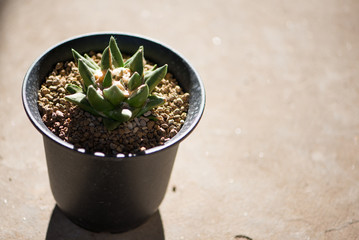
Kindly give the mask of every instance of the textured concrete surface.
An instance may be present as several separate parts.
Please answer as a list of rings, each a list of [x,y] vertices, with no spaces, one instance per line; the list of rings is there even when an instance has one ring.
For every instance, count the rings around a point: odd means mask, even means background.
[[[273,0],[263,1],[242,0],[234,1],[39,1],[0,1],[0,239],[246,239],[242,235],[254,240],[277,239],[359,239],[359,64],[359,2],[346,0],[288,1]],[[159,212],[149,222],[131,232],[115,235],[90,233],[72,224],[56,208],[49,186],[41,136],[31,125],[24,113],[20,97],[21,83],[26,70],[41,53],[58,42],[73,36],[94,31],[117,31],[141,34],[163,42],[180,52],[192,63],[202,77],[206,87],[207,99],[206,113],[197,129],[180,147],[167,194]]]

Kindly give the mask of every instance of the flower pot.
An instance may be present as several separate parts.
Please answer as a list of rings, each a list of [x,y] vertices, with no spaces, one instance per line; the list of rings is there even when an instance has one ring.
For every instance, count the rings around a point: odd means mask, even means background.
[[[115,33],[96,33],[76,37],[65,41],[53,47],[40,56],[29,69],[25,76],[22,88],[22,96],[24,108],[31,122],[43,136],[44,145],[51,189],[57,205],[67,217],[80,226],[96,232],[100,231],[119,232],[128,230],[142,224],[157,211],[166,191],[179,143],[188,136],[198,123],[204,111],[205,99],[204,87],[198,75],[191,65],[180,55],[167,46],[153,40],[138,36]],[[83,53],[93,50],[99,52],[103,50],[108,43],[111,35],[115,37],[122,52],[133,54],[141,44],[145,50],[145,58],[160,65],[167,63],[169,67],[168,71],[174,75],[183,90],[190,93],[190,105],[185,123],[177,134],[163,145],[146,150],[140,154],[109,156],[87,153],[62,140],[51,132],[42,121],[37,104],[37,92],[41,84],[52,70],[57,62],[72,60],[71,47]]]

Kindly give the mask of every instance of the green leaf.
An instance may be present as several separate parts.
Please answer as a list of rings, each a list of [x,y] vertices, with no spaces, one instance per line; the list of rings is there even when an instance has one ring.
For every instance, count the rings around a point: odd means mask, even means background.
[[[121,123],[129,120],[132,116],[132,112],[128,109],[114,109],[114,110],[106,112],[105,114],[112,119],[117,121]]]
[[[149,88],[149,92],[151,93],[158,84],[165,76],[167,73],[167,64],[166,64],[161,67],[156,69],[156,70],[148,72],[148,74],[145,74],[145,78],[144,76],[145,82]]]
[[[97,111],[93,109],[89,103],[86,98],[86,95],[83,93],[76,93],[69,95],[65,96],[65,99],[77,105],[84,110],[91,113],[92,114],[96,116],[100,115]]]
[[[78,62],[78,66],[79,72],[83,80],[83,82],[85,90],[91,85],[95,86],[95,78],[92,72],[89,68],[84,62],[82,59],[79,59]]]
[[[148,97],[148,100],[146,104],[141,110],[141,111],[137,113],[136,117],[138,117],[142,115],[155,107],[159,106],[165,103],[165,99],[161,97],[153,95],[152,95]]]
[[[135,72],[131,77],[128,82],[128,88],[131,92],[132,91],[137,88],[142,84],[141,76],[136,72]]]
[[[121,123],[122,122],[115,121],[111,119],[105,118],[103,118],[103,122],[105,127],[108,131],[111,131],[117,128]]]
[[[129,68],[133,72],[138,72],[139,75],[142,76],[144,67],[143,65],[144,59],[143,46],[140,46],[136,53],[130,58],[125,62],[124,67]]]
[[[127,101],[130,106],[133,107],[138,108],[143,106],[143,105],[146,101],[149,94],[149,89],[147,85],[145,84],[143,84],[129,97]]]
[[[84,57],[76,51],[77,50],[71,49],[73,57],[76,63],[77,61],[78,63],[79,58],[80,59]]]
[[[144,72],[144,78],[145,80],[147,76],[156,69],[158,69],[156,68],[158,67],[156,63],[150,70]]]
[[[72,49],[72,53],[75,60],[77,62],[81,59],[83,62],[84,63],[90,68],[91,72],[95,72],[95,71],[100,69],[100,68],[94,61],[93,63],[84,57],[76,51],[77,50]]]
[[[122,67],[124,66],[124,63],[123,58],[118,46],[114,37],[112,36],[111,36],[109,45],[111,54],[112,56],[113,64],[115,68]]]
[[[102,54],[101,62],[100,64],[101,70],[106,70],[110,68],[111,68],[111,62],[109,50],[109,47],[106,47]]]
[[[125,97],[124,93],[121,91],[117,85],[112,85],[112,86],[103,90],[103,94],[104,98],[108,100],[110,102],[115,106],[119,105],[120,103],[124,101]]]
[[[107,70],[107,71],[104,78],[102,85],[103,88],[107,88],[111,86],[112,86],[112,75],[110,70]]]
[[[90,104],[96,111],[102,112],[109,111],[115,108],[114,107],[114,106],[101,95],[97,92],[95,88],[92,85],[88,87],[87,93],[87,97]]]
[[[158,69],[156,68],[158,67],[156,63],[151,69],[145,72],[144,73],[145,78],[146,76],[146,75],[150,74],[150,73],[156,69]]]
[[[65,88],[68,92],[72,94],[77,93],[83,93],[83,89],[81,87],[74,84],[73,84],[69,83],[71,84],[67,84],[66,83]]]
[[[85,54],[84,55],[85,59],[88,61],[88,65],[89,64],[97,70],[101,69],[100,68],[97,64],[89,55]]]
[[[156,70],[158,66],[157,65],[156,63],[150,71],[152,71]]]

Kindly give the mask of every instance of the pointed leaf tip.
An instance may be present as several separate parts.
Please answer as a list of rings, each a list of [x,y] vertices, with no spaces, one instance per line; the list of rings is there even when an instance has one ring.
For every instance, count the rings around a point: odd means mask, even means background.
[[[113,63],[113,64],[115,68],[123,67],[124,65],[124,63],[122,55],[114,37],[112,36],[111,35],[109,46]]]
[[[101,70],[106,70],[110,68],[111,68],[111,61],[110,56],[111,58],[109,51],[109,47],[106,47],[102,54],[101,62],[100,67],[101,65]]]
[[[147,101],[144,107],[137,113],[137,117],[138,117],[154,108],[161,105],[165,103],[165,99],[161,97],[153,95],[152,95],[150,96],[149,96]]]
[[[149,89],[147,85],[146,84],[142,84],[127,100],[128,104],[132,107],[138,108],[143,106],[146,101],[149,94]]]
[[[83,80],[84,87],[85,91],[91,85],[95,85],[95,78],[92,72],[88,66],[86,65],[82,59],[79,59],[78,62],[78,69],[81,76]]]
[[[72,94],[77,93],[83,93],[83,89],[81,87],[74,84],[68,83],[70,84],[66,84],[65,87],[65,89],[70,93]]]
[[[93,108],[97,111],[102,112],[112,110],[114,107],[110,102],[105,99],[104,98],[103,96],[98,93],[94,87],[94,86],[90,85],[87,91],[87,97],[89,102]]]
[[[134,55],[125,62],[124,67],[131,68],[129,69],[133,72],[138,72],[139,75],[142,76],[144,71],[144,64],[143,66],[144,60],[144,55],[143,46],[141,46]]]
[[[166,76],[167,72],[167,68],[168,68],[167,64],[166,64],[161,67],[160,67],[153,71],[150,71],[146,72],[144,79],[145,79],[145,83],[147,84],[149,88],[149,92],[151,93],[154,89],[165,76]]]
[[[77,61],[82,57],[75,49],[71,48],[72,54],[75,61],[75,62],[79,62]]]
[[[106,75],[105,73],[104,79],[102,85],[103,88],[107,88],[111,86],[112,86],[112,75],[110,70],[107,70]]]
[[[69,95],[65,96],[65,98],[66,100],[71,102],[77,105],[84,110],[96,116],[100,115],[99,114],[96,110],[94,110],[88,101],[85,94],[83,93],[76,93]]]
[[[116,106],[123,102],[125,98],[125,97],[124,93],[120,90],[118,86],[114,85],[112,85],[112,86],[103,90],[103,92],[104,98],[110,102],[115,106]]]
[[[90,57],[85,57],[83,56],[74,49],[71,49],[75,62],[78,63],[79,60],[82,60],[84,64],[86,64],[89,69],[93,72],[98,69],[100,69],[100,67],[90,58],[91,60],[87,59]]]
[[[142,80],[140,75],[136,72],[131,76],[131,77],[128,82],[128,88],[131,92],[132,91],[137,88],[142,84]]]

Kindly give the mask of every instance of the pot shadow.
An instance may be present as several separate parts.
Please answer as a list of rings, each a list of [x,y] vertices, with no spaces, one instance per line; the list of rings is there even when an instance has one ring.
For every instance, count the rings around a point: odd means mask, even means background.
[[[150,240],[154,239],[159,240],[165,240],[163,226],[159,210],[146,222],[142,225],[134,229],[127,232],[112,234],[114,233],[97,233],[89,231],[78,226],[69,220],[61,211],[57,206],[55,206],[48,227],[46,236],[46,240],[62,240],[75,239],[98,240],[119,240],[117,239],[126,240],[133,240],[146,239]]]

